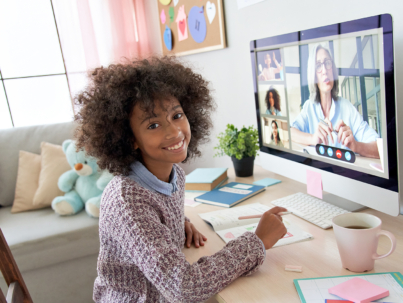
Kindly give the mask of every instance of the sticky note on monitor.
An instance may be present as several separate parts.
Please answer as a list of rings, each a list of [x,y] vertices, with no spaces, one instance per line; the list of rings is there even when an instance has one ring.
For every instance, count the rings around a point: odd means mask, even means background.
[[[269,186],[280,183],[282,181],[280,180],[269,178],[266,178],[253,182],[254,185],[259,185],[268,187]]]
[[[389,290],[386,289],[360,278],[356,277],[328,289],[329,293],[354,302],[359,303],[368,303],[373,301],[379,299],[383,298],[389,295]]]
[[[323,197],[322,190],[323,192],[323,187],[322,183],[321,174],[313,171],[307,170],[307,193],[320,199],[324,198]]]

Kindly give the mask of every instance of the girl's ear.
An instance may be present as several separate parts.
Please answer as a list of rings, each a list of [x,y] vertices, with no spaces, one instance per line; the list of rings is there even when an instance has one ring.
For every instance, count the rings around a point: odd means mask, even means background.
[[[138,142],[134,142],[134,148],[136,151],[139,147],[137,143]]]

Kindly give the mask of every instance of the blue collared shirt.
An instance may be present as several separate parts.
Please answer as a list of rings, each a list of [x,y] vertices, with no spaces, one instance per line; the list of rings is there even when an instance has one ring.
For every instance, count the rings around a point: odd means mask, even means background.
[[[363,120],[362,116],[352,104],[347,100],[341,97],[336,101],[332,100],[329,116],[329,118],[334,128],[339,120],[343,120],[345,124],[349,126],[356,141],[359,142],[367,143],[375,141],[379,136],[377,132],[369,126],[367,122]],[[291,126],[303,132],[307,133],[314,134],[320,122],[320,119],[325,119],[320,102],[314,102],[308,99],[304,104],[302,111],[292,123]],[[329,145],[340,148],[349,149],[337,141],[337,136],[334,132],[332,133],[335,144],[329,141]]]
[[[154,175],[139,161],[135,161],[135,162],[131,164],[131,171],[129,174],[129,178],[135,181],[145,188],[149,190],[161,193],[165,195],[170,196],[178,190],[177,185],[177,175],[174,167],[172,170],[170,176],[170,181],[169,183],[161,181]]]

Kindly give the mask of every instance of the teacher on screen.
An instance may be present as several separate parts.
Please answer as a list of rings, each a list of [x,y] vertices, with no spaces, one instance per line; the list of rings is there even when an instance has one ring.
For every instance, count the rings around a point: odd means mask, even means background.
[[[338,73],[334,62],[329,50],[320,44],[311,49],[308,61],[308,82],[310,93],[310,99],[305,102],[301,112],[291,126],[291,132],[292,140],[298,143],[309,145],[315,145],[319,143],[332,146],[350,149],[354,152],[366,157],[379,158],[376,140],[379,136],[376,131],[370,127],[350,101],[338,96]],[[319,122],[323,119],[326,123]]]

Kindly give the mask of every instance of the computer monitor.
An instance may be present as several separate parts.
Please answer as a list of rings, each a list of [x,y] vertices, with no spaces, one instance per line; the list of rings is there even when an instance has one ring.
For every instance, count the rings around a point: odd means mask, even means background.
[[[260,155],[261,165],[269,170],[301,182],[306,183],[306,170],[311,170],[321,173],[325,201],[352,211],[366,206],[394,216],[399,214],[399,203],[396,119],[392,17],[387,14],[376,16],[250,41],[250,52],[252,63],[257,120],[260,143]]]

